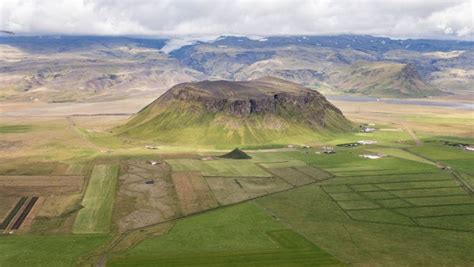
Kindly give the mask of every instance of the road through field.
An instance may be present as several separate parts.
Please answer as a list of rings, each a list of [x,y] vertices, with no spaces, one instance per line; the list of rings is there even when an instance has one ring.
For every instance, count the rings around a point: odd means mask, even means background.
[[[95,150],[102,153],[107,151],[107,149],[99,146],[88,139],[79,129],[71,116],[66,116],[68,117],[65,117],[68,122],[68,126],[71,131],[72,132],[80,139],[83,141],[86,146]]]

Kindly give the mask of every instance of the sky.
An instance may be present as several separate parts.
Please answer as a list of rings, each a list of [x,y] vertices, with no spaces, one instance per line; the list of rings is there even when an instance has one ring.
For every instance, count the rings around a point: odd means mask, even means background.
[[[39,35],[49,34],[58,35],[129,35],[167,37],[174,37],[178,40],[193,36],[246,35],[262,36],[277,35],[306,35],[367,34],[397,38],[423,38],[473,40],[474,0],[305,0],[258,1],[228,0],[215,1],[177,0],[0,0],[0,30],[13,31],[18,34]]]

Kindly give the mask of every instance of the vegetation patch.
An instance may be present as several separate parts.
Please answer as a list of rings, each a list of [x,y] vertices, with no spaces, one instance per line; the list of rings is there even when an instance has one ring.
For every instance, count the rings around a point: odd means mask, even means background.
[[[19,133],[24,133],[32,131],[33,127],[32,125],[0,125],[0,134]]]
[[[0,249],[3,253],[0,253],[0,266],[74,266],[80,257],[88,253],[106,241],[109,237],[99,236],[82,236],[62,235],[58,236],[48,235],[33,236],[29,235],[21,235],[19,236],[2,236],[0,239]]]
[[[247,203],[204,214],[178,222],[174,228],[167,234],[163,236],[150,238],[142,242],[128,251],[115,256],[107,263],[113,266],[154,266],[158,265],[173,266],[305,266],[327,265],[335,266],[342,265],[342,263],[300,235],[288,229],[252,203]],[[230,227],[222,227],[222,225],[233,225]]]
[[[83,234],[87,234],[108,233],[110,229],[111,220],[117,182],[117,178],[119,171],[119,166],[115,165],[96,165],[93,169],[86,192],[81,205],[85,207],[80,210],[76,218],[72,233]]]

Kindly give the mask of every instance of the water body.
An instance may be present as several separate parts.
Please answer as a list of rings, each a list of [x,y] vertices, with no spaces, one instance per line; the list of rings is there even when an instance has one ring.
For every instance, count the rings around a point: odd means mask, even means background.
[[[332,100],[338,101],[359,102],[381,102],[391,104],[398,104],[403,105],[407,104],[409,105],[430,106],[443,107],[456,109],[460,109],[473,110],[474,108],[474,103],[470,103],[454,102],[425,100],[403,99],[399,99],[395,98],[391,99],[356,96],[344,95],[342,96],[328,96],[327,99]]]

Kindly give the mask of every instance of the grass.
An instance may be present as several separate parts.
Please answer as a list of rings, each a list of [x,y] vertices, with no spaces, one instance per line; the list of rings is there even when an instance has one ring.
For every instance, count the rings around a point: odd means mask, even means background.
[[[170,266],[299,266],[332,265],[342,265],[339,261],[320,249],[309,241],[275,220],[261,209],[252,203],[246,203],[193,217],[186,220],[179,221],[169,233],[163,236],[149,238],[126,252],[116,256],[108,263],[112,266],[155,266],[159,265]]]
[[[203,176],[213,176],[217,177],[236,176],[263,177],[270,177],[271,175],[261,168],[256,165],[253,161],[245,160],[226,160],[222,159],[218,160],[205,161],[192,159],[171,159],[166,161],[172,166],[172,171],[200,171]]]
[[[474,259],[471,249],[474,245],[474,232],[442,231],[430,228],[417,227],[409,218],[386,209],[378,210],[356,210],[350,211],[350,217],[317,185],[311,185],[258,199],[256,202],[293,229],[297,229],[303,236],[328,252],[345,262],[356,265],[384,265],[405,266],[412,265],[421,266],[444,265],[448,266],[459,265],[471,265]],[[350,187],[340,185],[331,187],[332,191],[344,191]],[[467,217],[463,220],[456,219],[460,223],[473,217]],[[452,217],[444,222],[452,224]],[[368,219],[378,223],[367,222]],[[468,226],[468,222],[463,222]]]
[[[106,241],[109,238],[105,236],[74,236],[70,235],[52,236],[30,236],[2,236],[0,239],[0,266],[62,266],[74,266],[80,257],[88,253]]]
[[[0,134],[20,133],[24,133],[32,131],[33,127],[32,125],[0,125]]]
[[[278,115],[271,114],[257,115],[246,117],[239,117],[220,112],[214,113],[205,111],[201,103],[177,101],[161,104],[150,105],[135,116],[126,124],[115,129],[116,134],[125,137],[147,139],[160,143],[191,146],[212,146],[218,148],[232,148],[236,146],[243,146],[278,145],[294,143],[300,144],[329,137],[336,133],[351,131],[352,124],[339,114],[328,109],[323,119],[325,127],[310,128],[302,118],[304,114],[294,114],[288,110],[278,110]]]
[[[373,148],[367,150],[371,152],[379,153],[391,156],[408,160],[410,160],[422,163],[434,165],[434,163],[421,157],[408,152],[407,151],[395,148]]]
[[[117,178],[119,170],[119,166],[115,165],[96,165],[93,170],[90,179],[82,204],[85,207],[79,211],[73,229],[73,233],[80,234],[85,234],[108,233],[110,228],[115,192],[117,182]]]
[[[269,169],[269,173],[270,172],[276,176],[281,178],[293,186],[301,186],[310,183],[311,183],[316,181],[311,177],[299,171],[294,168],[277,168],[273,169]]]

